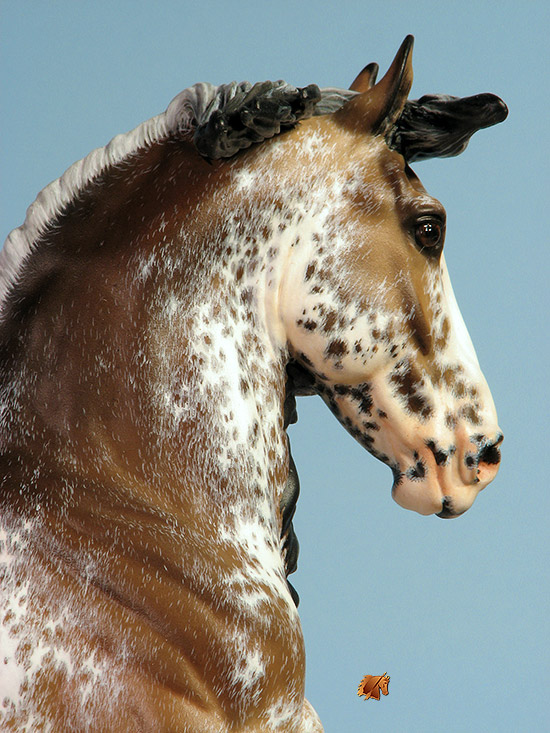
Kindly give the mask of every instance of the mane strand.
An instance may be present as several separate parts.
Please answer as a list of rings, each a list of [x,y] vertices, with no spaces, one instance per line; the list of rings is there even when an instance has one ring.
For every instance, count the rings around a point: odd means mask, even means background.
[[[164,112],[144,122],[128,133],[117,135],[105,146],[94,150],[81,160],[74,163],[61,176],[42,189],[27,210],[24,223],[9,234],[0,253],[0,321],[4,315],[7,297],[16,285],[24,263],[47,233],[53,229],[67,207],[76,200],[85,189],[108,170],[121,165],[140,151],[165,140],[189,137],[195,131],[194,143],[199,153],[207,157],[230,157],[240,150],[289,128],[307,116],[332,113],[344,105],[356,93],[334,88],[320,90],[314,84],[300,90],[280,80],[253,85],[248,82],[234,83],[217,86],[207,83],[198,83],[178,94]],[[236,133],[234,127],[241,127],[246,118],[245,132]]]

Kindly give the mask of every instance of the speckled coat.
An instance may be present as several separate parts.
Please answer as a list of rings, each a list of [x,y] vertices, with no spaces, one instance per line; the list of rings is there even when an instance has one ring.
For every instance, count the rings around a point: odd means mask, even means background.
[[[304,646],[298,613],[286,580],[281,503],[290,467],[283,408],[288,392],[319,393],[344,426],[365,448],[392,468],[396,501],[423,514],[460,515],[497,472],[500,436],[492,400],[455,301],[442,254],[444,210],[423,188],[400,153],[388,147],[381,120],[394,124],[406,100],[411,80],[409,47],[404,49],[384,79],[333,114],[308,118],[294,128],[228,160],[209,161],[198,154],[190,135],[170,133],[148,141],[93,177],[49,217],[5,298],[1,329],[0,705],[2,731],[250,731],[321,732],[321,723],[304,696]]]

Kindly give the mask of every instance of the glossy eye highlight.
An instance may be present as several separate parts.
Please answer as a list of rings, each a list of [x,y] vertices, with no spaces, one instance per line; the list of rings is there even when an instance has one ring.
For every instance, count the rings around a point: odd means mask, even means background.
[[[444,229],[441,221],[435,218],[425,218],[417,222],[414,229],[414,235],[417,246],[421,249],[432,249],[440,247],[443,242],[443,235]]]

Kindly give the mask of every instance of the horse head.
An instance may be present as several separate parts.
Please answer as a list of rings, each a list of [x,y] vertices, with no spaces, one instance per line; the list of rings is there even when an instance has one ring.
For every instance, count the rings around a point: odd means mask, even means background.
[[[307,180],[308,213],[316,212],[305,230],[311,246],[293,251],[280,286],[278,306],[293,362],[288,368],[298,394],[318,393],[349,432],[372,454],[390,466],[394,474],[393,497],[401,506],[425,514],[452,517],[462,514],[497,473],[500,457],[498,447],[502,439],[493,401],[453,294],[443,254],[446,210],[424,188],[408,164],[407,151],[413,159],[460,153],[473,130],[500,120],[507,112],[502,102],[489,94],[467,100],[429,97],[428,113],[423,102],[406,102],[412,81],[411,36],[405,40],[386,76],[374,85],[375,64],[366,68],[351,87],[359,93],[332,116],[308,119],[295,134],[298,140],[294,153]],[[420,144],[412,118],[424,118],[424,135]],[[324,173],[311,174],[316,162],[322,160]],[[478,109],[464,124],[465,110]]]

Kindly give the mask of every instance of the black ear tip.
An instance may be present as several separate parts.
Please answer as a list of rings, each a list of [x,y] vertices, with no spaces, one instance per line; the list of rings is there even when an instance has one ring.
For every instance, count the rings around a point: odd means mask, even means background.
[[[371,81],[373,85],[376,81],[377,76],[379,72],[379,66],[376,62],[371,62],[365,67],[364,71],[369,73],[371,80]]]
[[[412,53],[414,44],[414,36],[410,34],[406,36],[399,49],[396,58],[401,58],[401,63],[403,68],[405,67]]]

